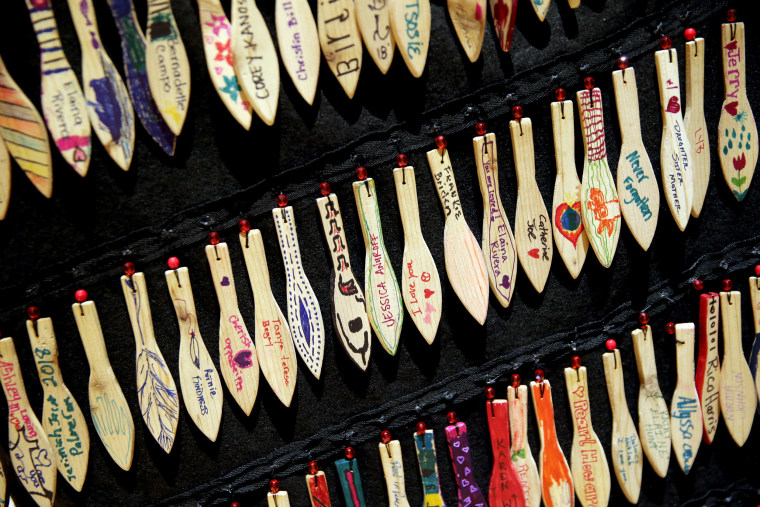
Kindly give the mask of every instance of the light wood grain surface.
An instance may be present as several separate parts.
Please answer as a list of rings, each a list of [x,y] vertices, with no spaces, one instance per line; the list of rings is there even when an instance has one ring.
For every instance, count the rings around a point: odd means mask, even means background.
[[[525,498],[527,507],[539,507],[541,502],[541,483],[537,467],[530,448],[527,436],[528,419],[528,386],[520,385],[517,389],[512,386],[507,386],[507,396],[509,407],[509,416],[512,458],[520,480]]]
[[[267,501],[268,507],[290,507],[290,503],[288,493],[284,491],[280,491],[276,493],[271,493],[271,492],[267,494]]]
[[[283,65],[301,96],[309,105],[313,104],[318,81],[321,56],[317,28],[311,8],[307,0],[275,0],[275,24],[279,50]]]
[[[760,375],[758,375],[758,367],[760,364],[760,277],[750,277],[749,280],[752,312],[752,316],[754,324],[755,337],[753,343],[750,354],[749,367],[754,380],[758,397],[760,398]],[[758,411],[760,411],[760,401],[758,401]]]
[[[429,0],[388,0],[390,4],[389,11],[390,25],[392,34],[400,53],[410,72],[413,76],[419,78],[424,72],[430,41],[430,35],[431,17]]]
[[[676,324],[675,344],[676,350],[677,384],[671,402],[671,439],[676,459],[683,472],[688,474],[692,467],[698,451],[703,431],[701,409],[694,381],[694,325],[690,323]]]
[[[389,505],[391,507],[409,507],[405,488],[404,471],[401,452],[401,447],[398,440],[391,440],[388,444],[378,443],[378,450],[385,479]]]
[[[505,52],[509,52],[511,45],[516,17],[518,2],[517,0],[489,0],[490,11],[494,24],[494,28],[499,44],[500,49]]]
[[[11,185],[11,168],[10,155],[4,141],[0,134],[0,220],[4,219],[9,205]]]
[[[365,45],[370,56],[382,74],[386,74],[390,67],[394,54],[395,44],[390,25],[390,0],[356,0],[354,3],[358,27]]]
[[[337,79],[349,99],[353,98],[360,75],[362,64],[363,47],[358,25],[355,7],[353,0],[319,0],[317,7],[317,24],[320,43],[325,60],[332,73]]]
[[[720,381],[719,334],[719,321],[720,299],[718,294],[710,292],[701,294],[699,301],[699,341],[695,381],[700,404],[703,422],[703,439],[706,444],[711,444],[717,430],[720,416],[720,405],[719,401]]]
[[[530,3],[534,10],[540,22],[544,22],[551,0],[530,0]],[[568,0],[571,1],[578,1],[576,0]]]
[[[466,55],[470,62],[474,62],[478,60],[481,52],[485,29],[486,19],[486,0],[447,0],[447,6],[450,19],[460,43]]]
[[[698,217],[702,209],[708,188],[710,172],[710,153],[709,138],[704,113],[704,90],[705,42],[703,38],[699,38],[685,43],[685,99],[684,122],[688,139],[692,149],[693,176],[693,195],[691,211],[692,216]]]

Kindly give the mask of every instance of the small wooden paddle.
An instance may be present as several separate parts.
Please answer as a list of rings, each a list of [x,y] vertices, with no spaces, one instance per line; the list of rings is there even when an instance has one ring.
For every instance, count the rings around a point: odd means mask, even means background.
[[[698,217],[702,209],[708,188],[710,173],[710,159],[709,138],[704,113],[704,77],[705,55],[705,41],[701,37],[686,43],[685,48],[685,98],[684,123],[688,139],[692,149],[693,179],[693,195],[691,213],[693,217]]]
[[[551,0],[530,0],[532,6],[537,16],[542,23],[545,19],[546,15],[551,2]],[[572,4],[581,0],[567,0],[571,5],[571,8],[575,8]]]
[[[311,9],[307,0],[275,0],[275,23],[280,55],[284,66],[299,93],[308,104],[312,106],[315,96],[319,74],[320,60],[320,51],[317,27]]]
[[[720,416],[720,406],[719,399],[721,375],[720,371],[719,346],[719,319],[720,299],[718,294],[712,293],[700,294],[699,317],[699,343],[695,381],[701,408],[703,423],[703,439],[706,444],[711,444],[717,430]]]
[[[760,398],[760,375],[758,369],[760,362],[760,277],[749,277],[750,292],[755,335],[750,355],[749,363],[749,367],[754,380],[758,397]],[[760,411],[760,400],[758,403],[758,411]]]
[[[0,220],[4,219],[7,212],[10,199],[11,181],[11,166],[10,157],[4,141],[0,134]]]
[[[429,47],[431,20],[430,0],[418,0],[411,2],[404,0],[388,0],[390,4],[389,11],[389,18],[392,35],[398,47],[402,57],[412,75],[417,78],[421,77],[424,71]]]
[[[504,399],[494,399],[493,387],[486,390],[486,418],[488,423],[493,459],[493,464],[490,481],[488,501],[490,505],[499,506],[508,505],[514,507],[526,507],[526,496],[512,456],[509,415],[508,411],[509,401]]]
[[[390,67],[394,55],[395,45],[390,25],[390,2],[386,0],[357,0],[354,5],[359,29],[368,52],[382,74],[386,74]]]
[[[507,396],[509,407],[509,417],[511,444],[511,458],[517,471],[524,493],[527,507],[539,507],[541,502],[541,483],[537,467],[530,448],[527,436],[528,399],[528,387],[520,384],[519,376],[513,374],[513,385],[507,387]]]
[[[280,491],[279,489],[275,492],[271,492],[267,493],[267,503],[268,507],[290,507],[290,503],[288,493],[285,491]]]
[[[389,506],[398,507],[409,507],[408,501],[405,489],[404,471],[400,444],[398,440],[390,440],[390,434],[387,430],[382,433],[385,440],[378,444],[378,448],[384,475],[389,502]]]
[[[449,412],[447,418],[450,424],[445,427],[445,434],[448,444],[451,461],[455,476],[459,506],[470,506],[487,505],[483,491],[476,482],[472,458],[472,449],[469,443],[467,427],[464,422],[458,421],[454,412]]]
[[[447,0],[447,6],[450,19],[456,34],[469,61],[473,63],[478,60],[481,52],[485,29],[487,13],[486,12],[486,0]]]
[[[353,0],[335,0],[326,2],[319,2],[317,6],[317,24],[320,43],[325,60],[328,66],[337,79],[349,99],[353,98],[359,78],[362,65],[362,42],[358,27],[355,6]]]
[[[511,46],[516,18],[518,2],[517,0],[489,0],[491,15],[494,23],[494,27],[499,43],[501,50],[505,52],[509,52]]]
[[[354,449],[348,446],[345,450],[345,458],[334,461],[341,488],[345,507],[367,507],[359,470],[357,461],[354,455]]]
[[[445,507],[445,503],[441,493],[441,489],[437,463],[434,433],[432,429],[427,429],[424,423],[421,422],[417,424],[417,431],[413,432],[413,436],[423,490],[423,501],[425,506],[436,507]]]
[[[316,461],[311,461],[309,464],[310,473],[305,476],[307,488],[309,495],[311,507],[330,507],[331,505],[329,491],[324,472],[317,469]]]
[[[690,323],[676,324],[676,350],[677,384],[672,398],[670,410],[671,414],[671,438],[677,462],[686,475],[690,472],[698,451],[703,430],[701,409],[694,381],[694,325]]]

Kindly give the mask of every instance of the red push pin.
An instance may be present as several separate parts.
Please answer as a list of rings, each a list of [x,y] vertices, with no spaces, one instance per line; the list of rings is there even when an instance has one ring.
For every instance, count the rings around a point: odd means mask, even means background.
[[[136,271],[135,266],[132,262],[125,262],[122,266],[123,273],[128,277],[131,277],[135,272]]]
[[[555,90],[554,94],[557,101],[564,101],[566,98],[566,93],[565,89],[560,87]]]
[[[521,383],[521,379],[520,375],[515,373],[511,377],[512,386],[515,390],[516,389],[520,386]]]
[[[687,41],[694,41],[696,37],[696,31],[694,28],[690,27],[684,31],[684,36]]]
[[[613,352],[617,347],[616,342],[615,340],[610,338],[611,339],[606,340],[605,345],[606,349],[611,352]]]
[[[757,276],[760,276],[760,264],[757,264],[754,269]]]
[[[241,233],[246,233],[251,230],[251,225],[248,219],[241,219],[238,224],[239,229]]]
[[[660,47],[664,50],[669,50],[672,46],[672,42],[669,36],[664,36],[660,38],[659,43]]]
[[[642,326],[646,326],[649,322],[649,316],[647,312],[640,312],[638,319]]]
[[[584,80],[584,86],[588,91],[592,90],[595,86],[595,81],[593,77],[589,76],[587,76]]]
[[[421,421],[416,424],[416,434],[421,435],[425,433],[427,429],[426,424]]]
[[[269,482],[270,493],[273,494],[277,494],[280,490],[280,484],[279,480],[275,479],[271,479]]]
[[[398,167],[403,168],[407,166],[408,164],[408,160],[406,155],[402,153],[396,156],[396,162],[398,166]]]
[[[511,111],[514,119],[518,121],[522,119],[523,115],[523,110],[521,106],[517,105],[513,107]]]
[[[692,286],[693,290],[698,291],[704,290],[703,289],[703,284],[702,280],[698,279],[696,279],[692,281]]]
[[[82,303],[86,301],[88,297],[88,295],[87,291],[83,289],[80,289],[75,292],[75,299],[78,303]]]
[[[287,206],[288,204],[288,199],[286,195],[282,192],[277,196],[276,201],[276,203],[278,207],[283,208]]]
[[[628,66],[628,57],[623,55],[618,58],[616,62],[618,69],[623,70],[627,68]]]
[[[495,392],[494,388],[489,386],[490,387],[485,388],[484,392],[485,394],[486,400],[493,400],[495,397]]]
[[[732,290],[733,285],[731,279],[724,279],[722,282],[722,288],[724,292],[727,292]]]
[[[230,507],[240,507],[240,503],[236,501],[235,501],[230,504]]]
[[[40,316],[40,311],[38,307],[34,306],[30,306],[27,310],[27,315],[30,320],[33,321],[37,320]]]
[[[444,135],[440,135],[435,138],[435,143],[436,145],[439,150],[445,150],[447,146],[447,139]]]
[[[309,462],[307,466],[308,470],[311,475],[316,475],[319,470],[319,469],[318,465],[316,461],[313,460]]]
[[[725,18],[728,23],[732,23],[736,21],[736,10],[734,9],[728,9],[726,13],[726,18]]]
[[[668,322],[665,327],[665,330],[667,334],[672,335],[675,333],[675,324],[672,322]]]
[[[580,357],[576,355],[571,358],[571,367],[576,370],[578,370],[581,366],[581,361]]]
[[[544,380],[544,370],[542,369],[536,369],[535,372],[535,381],[538,383],[542,383]]]
[[[388,430],[383,430],[381,433],[380,438],[381,436],[381,442],[386,445],[390,443],[392,436],[391,437],[391,432]]]
[[[483,136],[487,133],[486,124],[483,122],[478,122],[475,127],[476,133],[479,136]]]
[[[447,421],[452,425],[456,424],[458,422],[458,418],[456,412],[452,411],[449,411],[447,415]]]
[[[355,450],[351,447],[349,446],[345,448],[344,454],[346,459],[349,460],[353,459],[355,455]]]
[[[365,167],[361,166],[356,169],[356,174],[358,179],[363,181],[367,179],[367,171]]]
[[[220,243],[220,237],[218,233],[218,232],[213,231],[208,234],[208,240],[211,245],[216,245]]]
[[[170,257],[167,262],[168,267],[172,270],[175,270],[179,268],[180,262],[178,258],[176,257]]]
[[[319,190],[321,194],[321,195],[326,196],[330,194],[331,192],[331,188],[329,183],[327,182],[322,182],[319,186]]]

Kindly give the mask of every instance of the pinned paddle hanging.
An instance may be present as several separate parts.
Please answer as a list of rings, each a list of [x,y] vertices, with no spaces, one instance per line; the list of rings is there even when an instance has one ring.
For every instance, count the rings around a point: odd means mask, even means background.
[[[669,322],[666,327],[668,334],[675,334],[677,377],[677,382],[670,406],[671,420],[671,438],[676,459],[684,473],[688,474],[692,467],[698,451],[703,431],[702,414],[694,379],[694,326],[691,322],[675,325]]]
[[[580,356],[573,356],[571,360],[572,366],[564,369],[569,405],[572,413],[573,429],[573,441],[571,453],[571,468],[574,486],[578,497],[583,507],[590,507],[594,506],[603,507],[607,506],[609,501],[611,480],[609,468],[606,456],[600,441],[593,429],[590,412],[590,395],[586,368],[581,365]]]
[[[165,121],[151,93],[146,62],[146,52],[147,42],[139,23],[132,0],[107,0],[118,30],[121,43],[122,57],[130,96],[137,115],[143,126],[157,144],[170,156],[174,155],[176,137]]]
[[[482,249],[484,253],[491,291],[502,306],[506,308],[510,304],[514,289],[517,260],[515,241],[509,221],[501,200],[499,188],[497,152],[495,134],[486,132],[486,123],[480,122],[476,124],[477,136],[472,140],[479,184],[483,202]]]
[[[494,29],[496,33],[500,49],[505,52],[509,52],[511,46],[516,18],[518,2],[517,0],[489,0],[491,14],[494,24]]]
[[[131,323],[136,345],[136,380],[138,400],[141,414],[148,430],[164,451],[168,454],[171,450],[175,440],[179,413],[179,400],[174,380],[166,364],[155,338],[148,294],[143,272],[135,272],[134,263],[128,262],[123,265],[123,274],[120,280]]]
[[[399,287],[384,241],[374,180],[366,177],[366,169],[360,166],[357,170],[358,181],[353,182],[352,186],[365,244],[365,295],[367,299],[367,311],[370,322],[384,349],[391,355],[395,355],[397,351],[404,314]]]
[[[87,300],[88,296],[86,290],[80,289],[75,292],[75,302],[72,306],[72,310],[90,368],[89,385],[89,403],[92,422],[104,446],[116,464],[124,470],[130,470],[134,453],[135,431],[134,424],[130,409],[110,364],[96,307],[94,301]]]
[[[10,156],[7,149],[4,141],[2,137],[2,128],[0,128],[0,220],[4,219],[8,208],[10,196],[11,180],[11,176],[10,172],[11,168]]]
[[[316,24],[311,9],[307,0],[275,0],[275,23],[279,49],[283,64],[298,92],[309,105],[313,104],[319,75],[320,55],[319,41]]]
[[[530,0],[530,2],[540,22],[544,22],[551,0]],[[567,0],[571,4],[580,2],[578,0]]]
[[[495,399],[495,392],[493,387],[487,387],[485,391],[486,403],[486,412],[492,449],[493,463],[489,487],[488,504],[495,506],[507,505],[515,507],[526,507],[525,493],[512,457],[513,453],[511,444],[509,415],[508,410],[508,401],[504,399]]]
[[[337,197],[334,193],[331,193],[329,183],[323,182],[320,186],[321,197],[316,200],[319,215],[333,266],[331,273],[332,305],[334,328],[346,353],[361,370],[366,371],[371,353],[371,331],[366,308],[366,302],[362,289],[351,268],[352,264],[348,250],[342,216]]]
[[[473,63],[478,60],[481,52],[485,29],[487,13],[486,12],[486,0],[447,0],[447,6],[450,19],[458,39],[469,61]]]
[[[200,332],[188,268],[179,266],[179,258],[171,257],[167,262],[169,269],[165,271],[166,282],[178,321],[180,333],[179,362],[179,382],[186,408],[195,425],[212,441],[216,441],[221,420],[224,395],[219,375],[202,338]]]
[[[281,192],[277,198],[277,207],[272,209],[272,213],[285,269],[286,278],[288,318],[293,341],[300,356],[315,378],[319,379],[324,355],[324,327],[320,305],[303,268],[296,230],[295,219],[292,206],[288,206],[287,196]]]
[[[683,32],[687,41],[685,45],[685,98],[684,123],[688,140],[692,149],[693,179],[693,195],[691,213],[693,217],[698,217],[702,209],[708,188],[710,172],[710,155],[709,142],[704,112],[705,41],[702,37],[696,38],[696,32],[694,28],[688,28]]]
[[[726,23],[721,25],[721,47],[725,95],[718,127],[718,145],[719,157],[724,177],[730,189],[740,203],[746,196],[757,164],[759,149],[757,127],[747,96],[746,87],[746,52],[744,30],[744,23],[736,21],[735,9],[730,9],[726,16]]]
[[[635,70],[628,66],[628,57],[622,56],[616,61],[619,69],[612,73],[614,90],[622,143],[617,169],[617,188],[622,197],[619,202],[621,212],[631,233],[643,250],[647,251],[653,239],[659,217],[660,197],[659,190],[652,166],[642,140],[638,95]]]
[[[721,373],[719,354],[719,321],[720,299],[719,295],[713,292],[699,295],[699,343],[695,381],[700,404],[703,423],[703,440],[707,445],[712,443],[718,426],[720,415],[720,406],[719,399],[720,395]],[[701,281],[692,282],[701,285]]]
[[[257,350],[239,309],[233,272],[227,244],[220,241],[218,233],[212,231],[208,237],[210,244],[204,247],[220,309],[219,332],[219,352],[221,372],[228,389],[232,396],[246,415],[250,415],[257,396],[259,381],[259,365],[257,359]]]
[[[692,151],[682,118],[677,53],[675,49],[671,48],[672,43],[669,37],[665,36],[660,39],[660,50],[655,53],[655,59],[661,106],[663,125],[660,156],[664,194],[669,207],[678,227],[682,231],[686,228],[692,207],[694,180],[694,169],[692,161]]]
[[[535,176],[535,161],[532,124],[530,118],[523,118],[522,106],[514,106],[511,111],[514,119],[509,122],[517,181],[517,200],[515,222],[515,240],[517,253],[522,267],[537,292],[543,292],[550,270],[553,253],[553,243],[549,215],[537,184]]]
[[[392,36],[396,43],[403,59],[411,74],[416,78],[421,77],[424,71],[429,47],[431,21],[430,0],[416,0],[412,2],[405,0],[389,0],[389,17]]]
[[[37,307],[32,306],[28,308],[26,326],[43,392],[42,425],[54,449],[59,472],[77,492],[81,491],[87,475],[90,443],[89,434],[84,416],[76,400],[64,383],[59,364],[58,347],[51,318],[39,318],[40,312]]]
[[[280,490],[280,482],[276,479],[271,479],[269,482],[269,493],[267,493],[267,501],[268,507],[290,507],[288,492]]]
[[[513,374],[511,378],[512,384],[507,387],[507,396],[509,408],[509,425],[511,441],[511,457],[518,474],[527,507],[539,507],[541,502],[541,483],[537,466],[531,452],[527,436],[528,398],[528,387],[521,384],[521,377],[517,374]]]
[[[345,458],[337,460],[334,462],[341,487],[345,507],[367,507],[357,462],[353,447],[346,447],[344,452]]]
[[[324,472],[319,469],[316,461],[310,461],[308,464],[308,473],[305,478],[311,504],[312,507],[330,507],[331,505],[326,479]]]
[[[391,433],[387,430],[381,431],[381,441],[378,445],[378,449],[385,479],[389,502],[395,507],[409,507],[405,489],[404,471],[399,440],[391,440]]]
[[[462,206],[447,149],[447,139],[441,135],[435,139],[437,148],[427,152],[427,159],[445,216],[444,235],[444,256],[447,275],[452,287],[465,308],[482,326],[485,322],[488,308],[488,276],[483,254],[465,219]]]
[[[68,0],[68,4],[82,52],[82,82],[84,94],[87,101],[87,110],[91,124],[97,136],[109,155],[120,168],[127,171],[130,166],[134,150],[135,136],[134,113],[126,86],[105,50],[100,39],[92,0]]]
[[[80,176],[86,176],[89,167],[91,155],[91,126],[86,113],[86,103],[79,83],[63,51],[53,10],[49,0],[25,0],[39,46],[41,62],[41,102],[43,114],[55,144],[63,157]]]
[[[423,502],[426,507],[447,507],[441,494],[440,481],[438,471],[435,444],[433,430],[427,428],[424,422],[418,422],[416,426],[416,430],[413,435],[423,490]]]
[[[758,370],[760,363],[760,265],[755,265],[755,277],[749,277],[750,292],[755,335],[750,354],[749,367],[754,380],[758,398],[760,398],[760,377]],[[758,411],[760,411],[760,400],[758,403]]]
[[[569,100],[565,100],[567,94],[563,88],[558,88],[555,92],[556,102],[551,102],[551,113],[557,173],[555,181],[552,209],[552,226],[555,245],[564,263],[573,279],[577,278],[585,262],[589,246],[589,239],[585,233],[581,215],[582,211],[580,197],[581,186],[575,163],[575,145],[573,103]]]
[[[354,2],[358,27],[368,52],[382,74],[386,74],[390,67],[394,55],[395,45],[390,25],[390,2],[386,0],[358,0]]]
[[[400,153],[397,157],[398,167],[393,172],[397,198],[404,234],[404,253],[402,263],[402,271],[401,292],[407,309],[412,320],[428,344],[432,344],[435,338],[442,312],[442,290],[438,270],[422,234],[419,213],[415,173],[413,167],[407,165],[407,157]]]
[[[475,480],[474,471],[467,432],[467,428],[464,422],[458,420],[456,413],[452,411],[447,414],[449,425],[444,429],[448,443],[451,460],[454,471],[457,486],[458,502],[459,507],[487,505],[482,491]]]
[[[327,64],[331,71],[337,79],[349,99],[353,98],[360,75],[362,64],[362,43],[358,25],[355,7],[353,0],[335,0],[326,2],[319,2],[317,6],[317,25],[321,48]]]

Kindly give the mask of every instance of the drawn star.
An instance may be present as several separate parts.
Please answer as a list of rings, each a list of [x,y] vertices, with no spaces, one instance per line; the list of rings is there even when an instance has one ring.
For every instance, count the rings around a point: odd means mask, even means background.
[[[224,76],[225,86],[226,87],[220,88],[221,91],[229,95],[233,101],[237,101],[238,97],[238,93],[240,89],[236,76]]]
[[[221,61],[225,60],[231,66],[233,66],[233,62],[231,50],[231,39],[228,39],[225,44],[218,42],[215,43],[217,51],[218,51],[215,57],[215,61]]]
[[[181,120],[181,116],[179,112],[177,110],[175,105],[171,105],[169,108],[162,110],[162,113],[171,116],[174,120],[176,124],[179,124]]]
[[[209,23],[204,23],[211,28],[215,35],[218,36],[220,30],[227,30],[228,38],[231,37],[231,32],[230,27],[224,15],[220,16],[214,16],[213,14],[211,15],[213,22]]]

